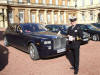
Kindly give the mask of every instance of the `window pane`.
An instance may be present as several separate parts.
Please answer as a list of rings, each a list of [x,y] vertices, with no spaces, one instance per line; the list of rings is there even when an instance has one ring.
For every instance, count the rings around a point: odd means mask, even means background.
[[[13,23],[13,14],[12,10],[10,11],[9,12],[9,22],[12,23]]]
[[[35,23],[35,16],[36,15],[32,14],[32,23]]]
[[[46,2],[46,0],[42,0],[43,4],[47,3]]]
[[[22,11],[20,12],[19,13],[19,17],[20,23],[24,23],[24,12]]]
[[[34,0],[37,2],[35,3],[39,3],[39,1],[38,0]]]
[[[56,0],[56,5],[58,5],[58,0]]]
[[[50,15],[48,13],[48,22],[50,22]]]
[[[49,0],[49,4],[52,4],[52,0]]]

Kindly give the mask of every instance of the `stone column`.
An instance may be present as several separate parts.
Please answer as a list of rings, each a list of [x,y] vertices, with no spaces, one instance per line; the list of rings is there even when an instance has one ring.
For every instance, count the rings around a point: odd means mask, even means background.
[[[52,24],[54,24],[54,10],[52,10],[51,15]]]

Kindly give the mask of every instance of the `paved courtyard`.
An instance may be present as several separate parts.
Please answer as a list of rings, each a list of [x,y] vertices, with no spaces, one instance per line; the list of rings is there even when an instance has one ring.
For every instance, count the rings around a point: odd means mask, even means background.
[[[50,59],[42,59],[35,61],[31,60],[29,55],[28,54],[21,51],[15,48],[8,46],[10,47],[5,47],[3,44],[3,39],[2,34],[4,30],[5,29],[0,29],[0,75],[73,75],[73,70],[70,69],[71,65],[69,60],[68,57],[70,57],[70,52],[67,53],[67,58],[66,56],[62,56]],[[99,42],[90,41],[88,44],[81,46],[80,53],[80,66],[79,75],[100,75],[100,42],[98,41]]]

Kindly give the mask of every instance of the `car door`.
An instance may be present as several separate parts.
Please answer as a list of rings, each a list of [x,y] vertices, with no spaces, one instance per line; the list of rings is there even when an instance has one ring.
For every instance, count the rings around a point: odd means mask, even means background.
[[[26,34],[24,34],[20,25],[17,25],[16,28],[16,32],[14,36],[15,40],[15,44],[17,48],[24,50],[27,48],[26,46],[28,39],[27,41],[27,36],[24,35]]]

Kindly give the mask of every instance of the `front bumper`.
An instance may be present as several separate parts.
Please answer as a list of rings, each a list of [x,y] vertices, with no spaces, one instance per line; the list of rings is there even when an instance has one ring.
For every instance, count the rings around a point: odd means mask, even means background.
[[[40,50],[38,51],[40,56],[40,58],[46,58],[56,56],[58,55],[66,52],[66,48],[58,49],[59,50],[48,49],[45,47],[43,47],[37,50]]]

